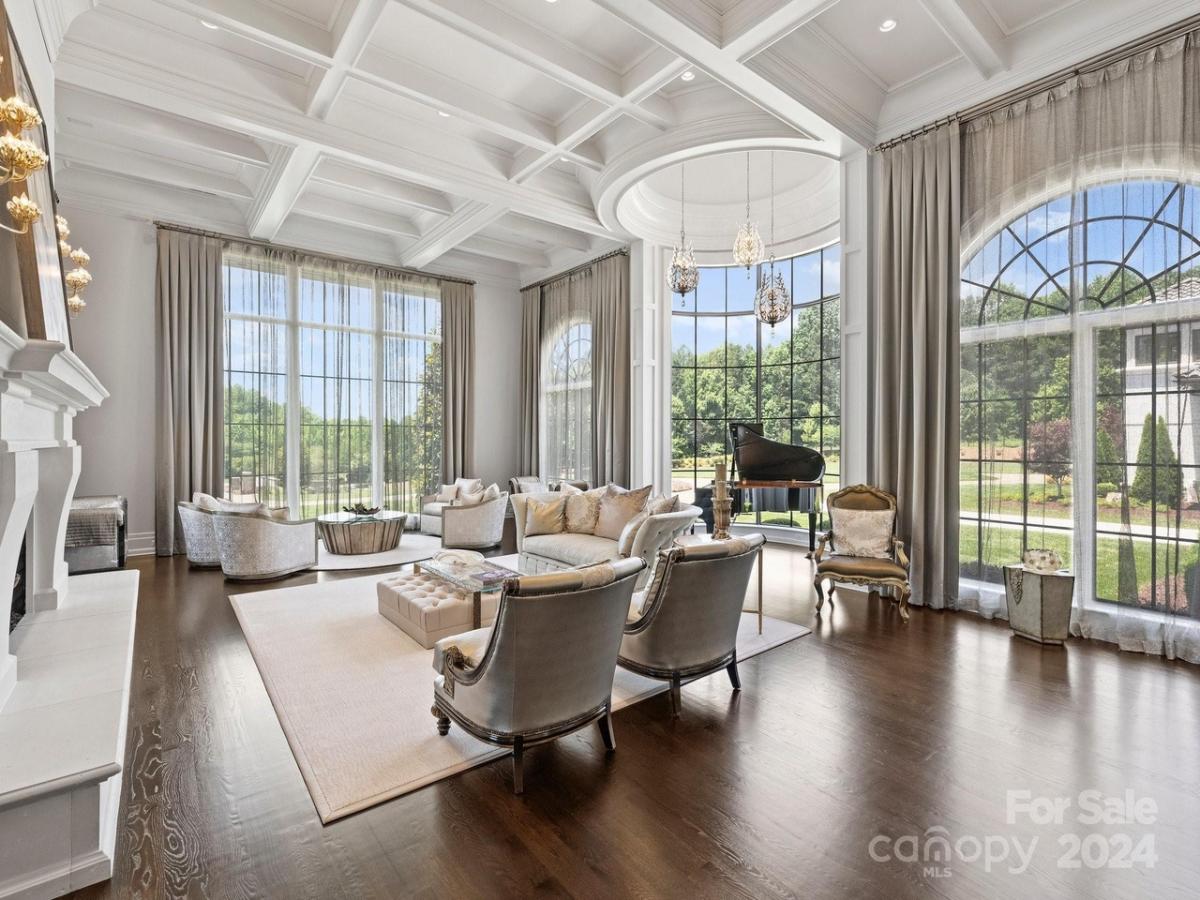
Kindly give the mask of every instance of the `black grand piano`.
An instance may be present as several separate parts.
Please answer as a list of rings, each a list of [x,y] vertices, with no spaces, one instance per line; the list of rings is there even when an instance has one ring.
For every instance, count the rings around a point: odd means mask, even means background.
[[[729,427],[733,451],[733,467],[729,484],[734,517],[748,506],[755,511],[785,511],[807,513],[810,551],[814,550],[825,463],[823,455],[812,448],[765,439],[762,423],[732,422]],[[713,485],[703,485],[696,488],[696,504],[701,510],[701,517],[711,534],[714,527],[713,510]]]

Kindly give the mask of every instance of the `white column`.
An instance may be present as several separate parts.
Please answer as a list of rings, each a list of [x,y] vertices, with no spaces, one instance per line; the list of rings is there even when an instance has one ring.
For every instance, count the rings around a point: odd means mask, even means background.
[[[64,556],[64,545],[69,511],[81,467],[80,447],[73,443],[67,446],[44,448],[37,451],[37,493],[29,535],[28,554],[29,587],[27,605],[29,612],[55,609],[66,596],[68,571]]]
[[[19,555],[38,487],[38,461],[34,450],[22,451],[0,451],[0,582],[7,612],[11,615],[12,589]],[[2,708],[12,690],[17,678],[16,658],[9,653],[8,614],[0,625],[0,706]],[[27,585],[26,602],[28,609],[32,599]]]
[[[659,246],[636,240],[630,246],[631,356],[631,487],[652,483],[656,492],[670,490],[670,363],[669,328],[665,327],[662,300],[662,252]]]
[[[867,151],[861,149],[841,160],[841,239],[842,251],[841,274],[842,384],[841,485],[868,481],[870,329],[869,324],[872,273],[873,234],[870,159]]]

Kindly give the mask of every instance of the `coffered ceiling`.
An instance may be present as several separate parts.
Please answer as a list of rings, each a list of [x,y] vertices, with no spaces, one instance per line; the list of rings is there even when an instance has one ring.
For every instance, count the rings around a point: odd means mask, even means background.
[[[704,170],[706,201],[718,201],[725,181],[732,205],[744,202],[745,179],[735,151],[757,148],[833,159],[1197,12],[1200,0],[242,0],[35,0],[56,59],[58,186],[65,201],[412,266],[531,279],[566,267],[632,237],[619,212],[626,194],[668,169],[691,157],[715,156]]]

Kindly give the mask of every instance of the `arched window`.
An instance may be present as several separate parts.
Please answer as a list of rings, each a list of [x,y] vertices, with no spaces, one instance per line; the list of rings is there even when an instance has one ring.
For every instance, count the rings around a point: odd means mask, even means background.
[[[1040,204],[992,232],[978,249],[968,248],[961,293],[961,379],[960,558],[962,576],[969,582],[1002,582],[1002,565],[1019,561],[1023,548],[1055,548],[1080,579],[1085,598],[1200,616],[1200,505],[1197,449],[1200,440],[1200,256],[1200,188],[1156,179],[1094,185]]]
[[[540,446],[542,477],[552,480],[564,479],[590,481],[592,472],[592,328],[589,321],[576,319],[569,321],[550,334],[543,347],[542,374],[542,398]]]

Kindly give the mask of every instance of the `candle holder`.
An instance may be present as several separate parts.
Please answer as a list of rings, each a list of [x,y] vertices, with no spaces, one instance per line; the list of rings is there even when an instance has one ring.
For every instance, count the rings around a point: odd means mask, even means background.
[[[732,500],[729,496],[726,465],[722,463],[716,465],[714,485],[713,506],[714,523],[713,540],[727,540],[732,537],[729,530],[731,523]]]

